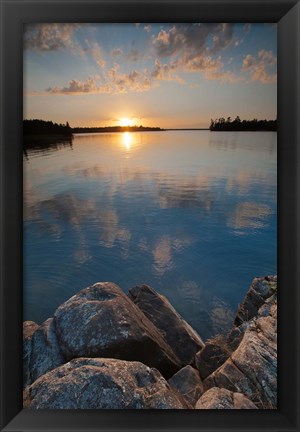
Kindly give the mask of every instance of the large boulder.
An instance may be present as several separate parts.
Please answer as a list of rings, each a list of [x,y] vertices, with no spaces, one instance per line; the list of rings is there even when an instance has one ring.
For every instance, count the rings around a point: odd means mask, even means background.
[[[92,359],[81,358],[73,360],[41,377],[24,391],[24,407],[32,409],[185,409],[190,408],[181,395],[173,391],[159,372],[146,366],[139,362],[131,362],[112,359],[96,358]]]
[[[226,388],[231,391],[243,393],[250,399],[260,408],[273,409],[277,407],[277,296],[274,294],[266,300],[259,310],[257,316],[251,320],[238,347],[227,361],[218,369],[205,379],[204,384],[205,389],[213,387],[221,387]]]
[[[167,379],[180,369],[180,361],[154,325],[144,314],[123,292],[117,285],[109,282],[95,284],[81,291],[64,303],[55,311],[54,318],[56,326],[56,331],[62,351],[67,360],[77,357],[102,357],[140,361],[148,366],[157,368]]]
[[[244,395],[240,393],[228,391],[227,389],[214,387],[209,390],[203,394],[196,404],[196,409],[257,409],[256,405]]]
[[[192,362],[197,351],[203,348],[204,344],[202,340],[195,330],[181,317],[165,297],[158,293],[152,288],[146,285],[141,285],[130,289],[128,295],[131,300],[136,304],[149,319],[160,331],[164,338],[171,347],[180,360],[182,365],[186,365]]]
[[[172,377],[168,381],[169,385],[174,389],[180,393],[189,404],[190,404],[193,408],[200,397],[203,393],[203,384],[198,372],[198,371],[189,365],[187,365],[179,371]]]
[[[30,336],[28,336],[29,324],[25,324],[25,330],[24,335],[26,335],[23,342],[23,385],[25,386],[35,381],[39,377],[49,371],[66,362],[61,352],[58,341],[56,336],[54,323],[51,317],[40,326],[30,324]]]

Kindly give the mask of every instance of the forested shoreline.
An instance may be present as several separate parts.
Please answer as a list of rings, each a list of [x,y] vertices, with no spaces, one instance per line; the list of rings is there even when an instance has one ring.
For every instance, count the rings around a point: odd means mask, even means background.
[[[273,120],[265,120],[267,119],[261,120],[256,119],[250,120],[241,120],[238,115],[233,121],[230,116],[226,119],[223,117],[215,120],[211,119],[210,130],[213,131],[277,131],[277,119]]]

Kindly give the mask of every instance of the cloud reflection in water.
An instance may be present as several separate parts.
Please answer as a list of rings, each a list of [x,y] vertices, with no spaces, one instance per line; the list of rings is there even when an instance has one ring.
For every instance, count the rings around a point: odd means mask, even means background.
[[[31,157],[30,151],[25,160],[24,200],[26,273],[24,286],[37,317],[40,310],[48,309],[34,304],[39,289],[49,305],[49,310],[44,318],[51,316],[55,302],[62,301],[87,284],[100,280],[114,280],[125,290],[137,284],[148,283],[168,297],[173,305],[205,338],[225,327],[254,275],[271,271],[275,267],[276,259],[275,255],[276,231],[274,215],[276,211],[276,147],[268,134],[260,134],[248,136],[232,137],[228,135],[178,131],[154,134],[131,134],[130,139],[124,134],[86,136],[74,137],[72,153],[66,147],[50,154]]]

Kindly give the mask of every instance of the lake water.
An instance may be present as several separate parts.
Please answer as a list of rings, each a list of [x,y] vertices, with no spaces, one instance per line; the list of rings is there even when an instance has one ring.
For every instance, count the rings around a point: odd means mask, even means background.
[[[269,132],[161,131],[155,132],[75,135],[71,144],[62,144],[46,149],[30,149],[24,157],[24,318],[40,323],[52,315],[57,306],[81,289],[98,281],[114,281],[126,292],[135,285],[148,284],[167,297],[176,309],[205,339],[227,329],[253,278],[277,273],[277,134]]]

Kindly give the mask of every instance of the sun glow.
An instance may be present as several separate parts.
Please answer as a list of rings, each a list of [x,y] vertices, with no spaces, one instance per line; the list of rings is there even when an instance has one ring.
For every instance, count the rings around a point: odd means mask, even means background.
[[[120,125],[125,127],[127,126],[131,126],[133,125],[133,121],[131,119],[127,118],[121,118],[120,121]]]
[[[123,135],[123,144],[128,151],[131,149],[132,141],[132,134],[131,134],[128,132],[124,132]]]

